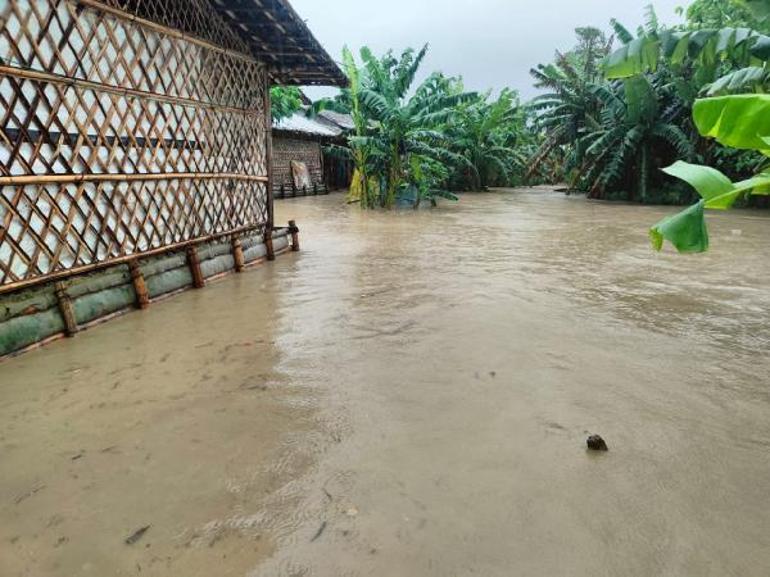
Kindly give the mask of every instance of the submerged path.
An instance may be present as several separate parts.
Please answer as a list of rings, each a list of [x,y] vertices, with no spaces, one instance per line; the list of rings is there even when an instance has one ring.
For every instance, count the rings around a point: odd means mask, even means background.
[[[595,203],[537,190],[471,195],[433,211],[364,214],[337,195],[282,202],[278,220],[297,219],[303,252],[105,325],[0,365],[0,575],[50,577],[125,575],[236,576],[468,576],[765,576],[770,565],[770,376],[770,264],[767,255],[770,221],[767,214],[739,211],[711,216],[714,251],[704,256],[654,255],[647,246],[646,228],[669,209]],[[584,449],[587,433],[601,433],[611,446],[608,454],[590,455]]]

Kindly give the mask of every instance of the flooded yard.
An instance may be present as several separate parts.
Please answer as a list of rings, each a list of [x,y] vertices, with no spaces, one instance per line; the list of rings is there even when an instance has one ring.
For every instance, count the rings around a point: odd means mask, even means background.
[[[294,217],[301,229],[302,252],[157,305],[0,365],[0,573],[3,577],[152,576],[471,576],[766,576],[770,571],[770,262],[767,257],[770,220],[765,212],[710,214],[713,250],[704,256],[655,255],[648,247],[646,228],[672,209],[597,203],[538,190],[467,195],[430,212],[363,213],[338,195],[279,202],[278,223]],[[587,454],[585,438],[599,432],[611,446],[608,454]]]

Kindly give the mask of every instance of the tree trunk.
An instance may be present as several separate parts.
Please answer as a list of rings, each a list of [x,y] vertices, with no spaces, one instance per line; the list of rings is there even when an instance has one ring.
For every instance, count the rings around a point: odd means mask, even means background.
[[[401,176],[401,159],[398,148],[398,145],[393,145],[391,152],[391,164],[389,173],[387,197],[384,204],[387,209],[394,205]]]
[[[643,146],[640,152],[639,165],[639,192],[640,202],[644,204],[647,200],[648,194],[649,168],[649,151],[646,145]]]

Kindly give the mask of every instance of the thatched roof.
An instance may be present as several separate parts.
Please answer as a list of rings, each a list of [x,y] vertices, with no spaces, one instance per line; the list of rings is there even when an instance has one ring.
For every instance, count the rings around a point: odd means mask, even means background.
[[[316,39],[305,23],[295,11],[287,0],[210,0],[216,9],[248,45],[255,58],[265,62],[270,66],[272,79],[276,84],[291,85],[318,85],[347,86],[347,79],[335,62]]]

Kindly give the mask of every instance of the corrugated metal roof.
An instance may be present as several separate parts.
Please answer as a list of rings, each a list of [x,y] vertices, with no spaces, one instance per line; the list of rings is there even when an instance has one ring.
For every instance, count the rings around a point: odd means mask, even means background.
[[[304,112],[300,111],[289,117],[283,119],[278,122],[273,124],[273,130],[279,132],[291,132],[332,138],[340,136],[344,130],[331,126],[327,123],[307,117]]]
[[[351,116],[352,115],[337,112],[330,110],[323,110],[317,114],[319,117],[332,123],[344,130],[352,130],[356,127]]]

